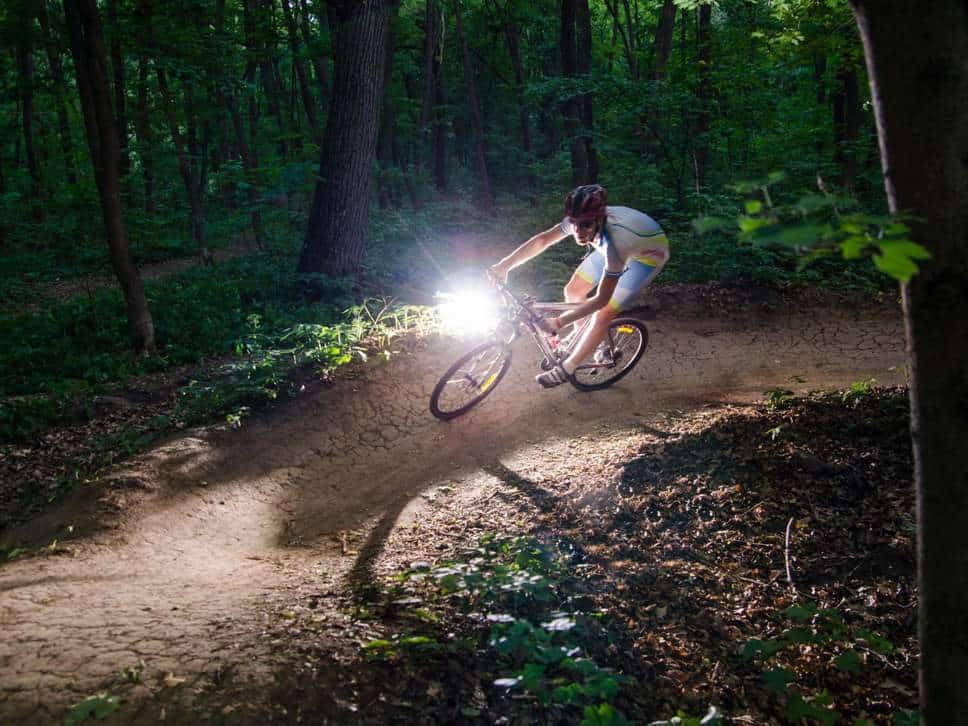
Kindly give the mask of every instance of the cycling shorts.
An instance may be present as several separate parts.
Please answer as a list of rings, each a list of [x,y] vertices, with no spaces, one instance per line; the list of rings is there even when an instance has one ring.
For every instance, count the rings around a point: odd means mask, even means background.
[[[625,309],[633,303],[639,294],[654,278],[661,270],[664,265],[652,265],[640,260],[632,260],[619,276],[617,285],[608,304],[614,309],[618,311]],[[605,273],[606,257],[597,251],[588,255],[574,273],[581,279],[590,284],[597,285]]]

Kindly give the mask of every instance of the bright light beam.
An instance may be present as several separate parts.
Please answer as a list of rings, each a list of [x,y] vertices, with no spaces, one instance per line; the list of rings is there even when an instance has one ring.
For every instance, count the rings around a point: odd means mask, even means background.
[[[472,290],[454,294],[438,292],[436,296],[441,302],[436,306],[443,331],[456,335],[482,335],[492,332],[500,320],[499,310],[494,295]]]

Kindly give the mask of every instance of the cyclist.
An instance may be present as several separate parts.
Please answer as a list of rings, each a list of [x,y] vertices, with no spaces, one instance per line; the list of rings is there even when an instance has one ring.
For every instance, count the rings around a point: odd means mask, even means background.
[[[578,186],[565,198],[565,217],[559,224],[534,236],[490,268],[490,274],[506,283],[508,272],[572,234],[578,244],[592,249],[575,271],[564,289],[565,301],[582,305],[544,321],[554,332],[589,315],[595,314],[578,343],[566,360],[535,378],[545,388],[567,383],[581,361],[590,355],[604,339],[609,325],[622,309],[628,307],[661,270],[669,258],[669,243],[662,228],[649,216],[634,209],[607,205],[605,189],[598,184]],[[587,297],[597,283],[597,290],[591,298]]]

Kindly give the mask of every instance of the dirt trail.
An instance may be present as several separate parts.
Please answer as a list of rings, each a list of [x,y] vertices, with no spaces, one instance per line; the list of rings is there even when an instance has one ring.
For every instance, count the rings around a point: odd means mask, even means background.
[[[509,376],[477,410],[447,425],[427,414],[427,398],[436,378],[467,342],[439,339],[418,343],[369,375],[280,407],[237,432],[194,432],[174,440],[116,472],[109,498],[114,507],[60,508],[5,538],[47,543],[59,535],[62,555],[17,560],[0,570],[0,722],[46,723],[62,720],[66,707],[84,697],[116,686],[120,669],[145,661],[141,684],[129,689],[116,720],[195,720],[201,708],[219,703],[216,718],[246,722],[245,709],[234,710],[236,700],[257,701],[275,665],[273,643],[264,635],[266,619],[292,589],[364,588],[388,534],[422,492],[444,480],[471,480],[487,467],[549,439],[575,435],[602,421],[619,426],[644,422],[663,410],[695,408],[713,401],[758,399],[764,390],[780,386],[798,391],[842,386],[870,376],[885,384],[902,382],[896,367],[904,365],[903,330],[895,307],[824,308],[810,306],[795,314],[735,313],[728,318],[677,318],[663,312],[650,322],[651,347],[635,371],[612,389],[586,395],[565,387],[543,392],[533,381],[537,361],[531,344],[520,340]],[[62,537],[67,523],[89,536]]]

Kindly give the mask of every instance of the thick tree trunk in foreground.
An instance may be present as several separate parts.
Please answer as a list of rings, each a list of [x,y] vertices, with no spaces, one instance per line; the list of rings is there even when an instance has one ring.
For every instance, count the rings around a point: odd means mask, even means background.
[[[96,0],[62,0],[70,37],[87,137],[103,213],[112,265],[121,285],[126,303],[130,330],[136,351],[152,351],[155,346],[153,325],[139,273],[131,257],[126,233],[121,214],[119,162],[120,154],[116,123],[111,106],[110,91],[106,73],[107,61]]]
[[[887,196],[891,209],[913,213],[920,221],[912,222],[912,236],[933,254],[916,275],[902,287],[911,371],[911,417],[918,510],[919,632],[921,651],[920,680],[921,718],[930,726],[963,723],[968,710],[965,676],[968,668],[968,548],[968,473],[963,454],[968,423],[968,205],[968,65],[968,9],[963,0],[938,0],[930,9],[902,0],[851,0],[864,44],[879,137]]]
[[[473,65],[470,56],[469,49],[463,29],[462,17],[463,13],[460,0],[455,0],[456,30],[462,53],[463,64],[474,136],[475,162],[479,185],[479,197],[482,208],[489,210],[493,208],[494,202],[486,159],[486,141],[484,133],[482,112],[476,89],[476,84]]]
[[[383,97],[385,52],[395,2],[384,0],[329,0],[328,6],[335,61],[333,98],[322,147],[319,178],[314,194],[307,233],[298,267],[301,273],[324,273],[337,278],[357,271],[361,262],[368,214],[371,174],[380,122]]]

